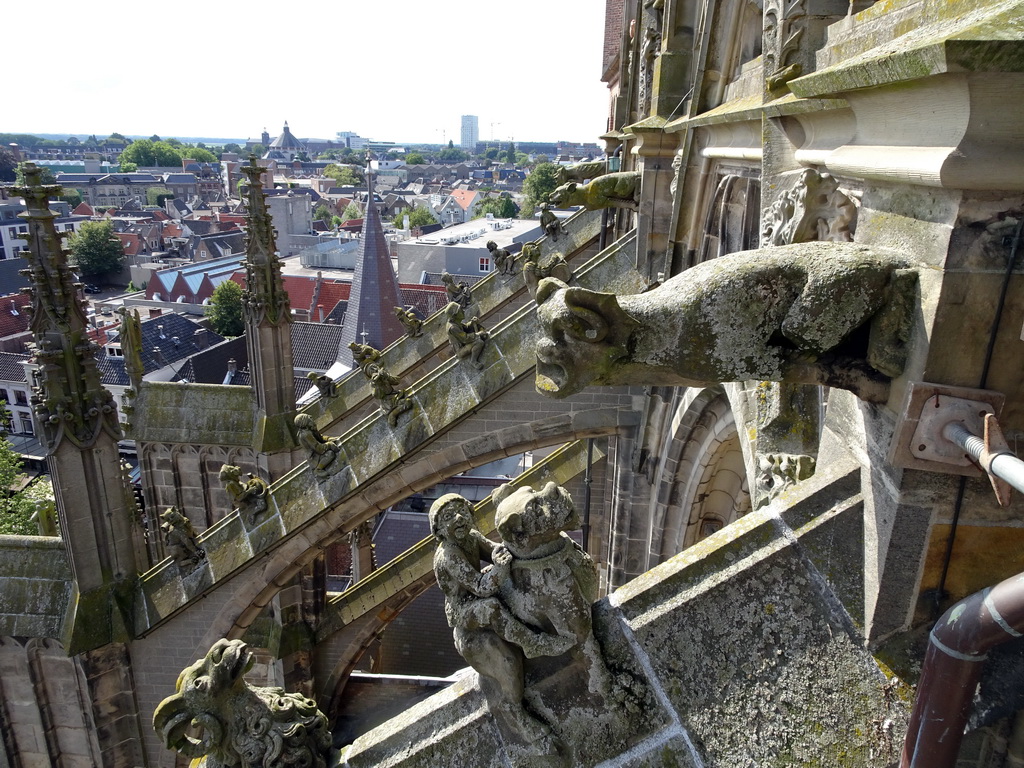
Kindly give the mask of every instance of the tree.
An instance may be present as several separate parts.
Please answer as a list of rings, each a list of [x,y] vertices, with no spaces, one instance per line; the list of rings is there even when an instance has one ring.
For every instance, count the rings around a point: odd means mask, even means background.
[[[448,143],[448,147],[449,149],[453,149],[454,147],[453,140],[451,139],[449,139]]]
[[[40,183],[47,185],[56,184],[56,179],[52,171],[45,167],[40,167]],[[18,165],[16,172],[16,176],[15,180],[17,185],[22,186],[26,185],[26,178],[24,172],[24,163]]]
[[[22,460],[20,455],[15,451],[6,437],[0,437],[0,534],[29,535],[38,535],[38,528],[30,517],[35,510],[34,500],[26,494],[12,492],[11,488],[22,472]],[[6,403],[0,400],[0,407],[6,412]]]
[[[522,212],[532,215],[534,209],[547,200],[549,195],[557,186],[557,165],[550,163],[537,164],[526,178],[523,185],[524,197],[522,208]]]
[[[159,135],[155,134],[151,136],[149,140],[153,142],[157,142],[161,141],[161,139]]]
[[[120,161],[119,159],[119,167],[121,172],[126,173],[133,173],[137,171],[138,167],[136,163],[132,162]]]
[[[214,290],[206,310],[206,315],[210,320],[211,327],[216,332],[227,337],[239,336],[246,331],[242,312],[242,290],[240,286],[231,280],[226,280],[219,285]]]
[[[518,167],[528,167],[531,163],[528,155],[522,152],[516,151],[515,154],[514,164]]]
[[[68,239],[72,262],[76,265],[83,276],[99,276],[118,271],[124,266],[124,252],[122,244],[114,235],[112,222],[104,222],[85,222],[78,231]]]
[[[323,175],[334,179],[339,186],[357,186],[363,183],[364,179],[362,173],[357,170],[355,166],[347,165],[330,164],[323,170]]]
[[[16,170],[17,162],[14,153],[5,148],[0,148],[0,182],[8,182],[15,181],[16,177]]]
[[[82,203],[83,198],[80,190],[73,188],[65,188],[64,193],[60,197],[61,200],[68,203],[71,207],[73,209]]]
[[[438,223],[433,214],[427,208],[419,206],[414,206],[413,208],[404,210],[397,214],[393,221],[394,226],[398,228],[404,227],[404,216],[409,215],[409,227],[423,226]]]
[[[321,220],[326,222],[330,221],[333,214],[330,208],[323,203],[319,203],[314,210],[313,215],[313,220]]]
[[[474,218],[480,218],[490,213],[496,218],[513,218],[519,213],[519,207],[508,197],[489,198],[480,205]]]
[[[244,150],[238,143],[229,142],[223,146],[222,150],[223,152],[234,153],[242,156]]]
[[[415,165],[426,164],[426,160],[422,154],[418,152],[409,152],[405,158],[405,163],[408,165]]]
[[[343,221],[348,221],[361,218],[362,216],[362,210],[354,202],[350,202],[343,211],[342,217]]]
[[[506,161],[509,163],[514,163],[516,159],[516,154],[515,150],[514,143],[510,141],[508,149],[505,155]]]
[[[125,161],[134,163],[138,166],[151,166],[164,167],[181,166],[181,156],[176,148],[167,142],[163,141],[154,142],[148,139],[140,139],[131,144],[120,154],[120,160],[123,164]]]
[[[174,198],[175,194],[168,189],[163,187],[149,187],[147,190],[147,205],[163,207],[166,200],[170,198]]]
[[[438,157],[439,161],[443,163],[456,163],[466,161],[469,157],[468,153],[464,152],[463,150],[452,147],[443,149],[439,152]]]
[[[201,162],[213,163],[218,161],[216,156],[208,150],[200,147],[182,147],[179,152],[181,159],[192,159]]]

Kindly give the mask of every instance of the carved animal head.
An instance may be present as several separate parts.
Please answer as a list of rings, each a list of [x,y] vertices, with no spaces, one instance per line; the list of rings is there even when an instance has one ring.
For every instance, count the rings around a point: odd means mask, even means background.
[[[242,677],[253,665],[253,654],[241,640],[221,640],[216,642],[203,659],[186,668],[178,678],[175,694],[163,700],[154,713],[153,726],[168,747],[192,759],[206,757],[206,768],[238,768],[278,764],[277,758],[287,756],[288,764],[325,768],[330,747],[330,735],[326,717],[318,710],[314,701],[299,694],[285,693],[279,688],[262,688],[247,684]],[[186,731],[191,725],[201,729],[201,739],[193,739]]]
[[[243,693],[245,688],[243,676],[253,665],[253,657],[246,644],[238,640],[222,640],[216,642],[204,658],[187,667],[178,677],[175,694],[163,700],[154,713],[153,726],[168,748],[176,750],[191,759],[211,754],[216,755],[229,747],[230,716],[233,700]],[[193,738],[185,732],[193,723],[201,728],[202,734],[200,741]]]
[[[639,324],[619,307],[615,295],[569,286],[554,277],[540,280],[535,298],[543,334],[536,345],[537,366],[536,387],[539,392],[556,397],[567,397],[580,391],[591,382],[602,382],[618,361],[628,356],[628,339]]]
[[[576,191],[578,184],[573,180],[558,187],[549,194],[549,202],[556,208],[563,208],[572,206],[578,204]]]
[[[580,519],[569,493],[554,482],[550,482],[539,492],[528,486],[521,487],[513,491],[506,485],[495,491],[493,497],[498,506],[495,513],[495,523],[502,540],[517,557],[527,558],[544,545],[560,538],[562,532],[580,528]]]

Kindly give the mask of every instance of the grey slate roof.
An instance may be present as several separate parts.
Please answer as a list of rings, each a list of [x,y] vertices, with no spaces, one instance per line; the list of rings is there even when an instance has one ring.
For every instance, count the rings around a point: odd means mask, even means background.
[[[178,362],[200,351],[194,337],[196,331],[203,327],[198,323],[179,314],[165,314],[158,317],[144,319],[141,324],[142,357],[145,374]],[[127,386],[129,381],[124,365],[124,357],[111,357],[102,350],[98,360],[98,365],[104,384]],[[212,345],[221,342],[225,338],[212,331],[206,330],[208,343]],[[159,361],[154,351],[159,348],[163,362]],[[115,340],[121,340],[118,333]]]
[[[292,324],[291,342],[293,366],[298,369],[322,371],[327,369],[337,360],[343,329],[338,325],[322,323],[312,323],[298,322]],[[307,380],[305,389],[309,389]]]
[[[6,352],[0,352],[0,381],[9,382],[26,382],[26,377],[23,364],[29,360],[29,355]]]

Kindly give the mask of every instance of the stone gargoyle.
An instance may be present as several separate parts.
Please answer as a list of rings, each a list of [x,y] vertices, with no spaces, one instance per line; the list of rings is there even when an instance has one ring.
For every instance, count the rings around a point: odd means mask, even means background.
[[[888,398],[890,378],[901,373],[905,360],[917,274],[898,253],[853,243],[810,242],[736,253],[690,268],[647,293],[622,297],[569,286],[555,279],[541,280],[536,297],[542,334],[537,344],[537,391],[557,398],[575,394],[591,383],[606,385],[642,384],[696,386],[748,380],[824,385],[849,390],[866,401],[883,402]]]
[[[221,639],[215,643],[205,657],[183,670],[177,681],[175,694],[164,699],[154,711],[153,726],[167,747],[191,759],[205,758],[204,768],[242,768],[289,765],[325,768],[330,757],[331,737],[327,719],[317,708],[316,702],[300,694],[284,692],[280,687],[257,687],[244,682],[243,675],[253,666],[253,654],[242,641]],[[200,729],[199,739],[189,736],[187,731],[193,725]]]
[[[566,208],[580,205],[589,210],[596,210],[612,207],[625,208],[637,211],[640,174],[636,172],[617,172],[600,176],[583,185],[572,181],[556,188],[550,195],[550,202],[557,208]]]

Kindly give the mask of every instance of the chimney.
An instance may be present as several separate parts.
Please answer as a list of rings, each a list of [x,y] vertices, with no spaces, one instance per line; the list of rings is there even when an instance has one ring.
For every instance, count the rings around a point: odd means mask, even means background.
[[[324,307],[321,303],[317,305],[318,317],[318,322],[323,323],[324,321]]]
[[[155,346],[152,351],[152,355],[158,366],[158,367],[162,367],[167,364],[160,348]]]
[[[202,350],[208,347],[207,330],[204,328],[198,328],[194,334],[194,342],[198,349]]]
[[[161,339],[165,339],[166,337],[164,333],[164,324],[160,324],[156,327],[158,327],[159,337]]]
[[[234,358],[230,358],[227,363],[227,371],[222,383],[225,385],[231,384],[234,376],[237,371],[237,363]]]

